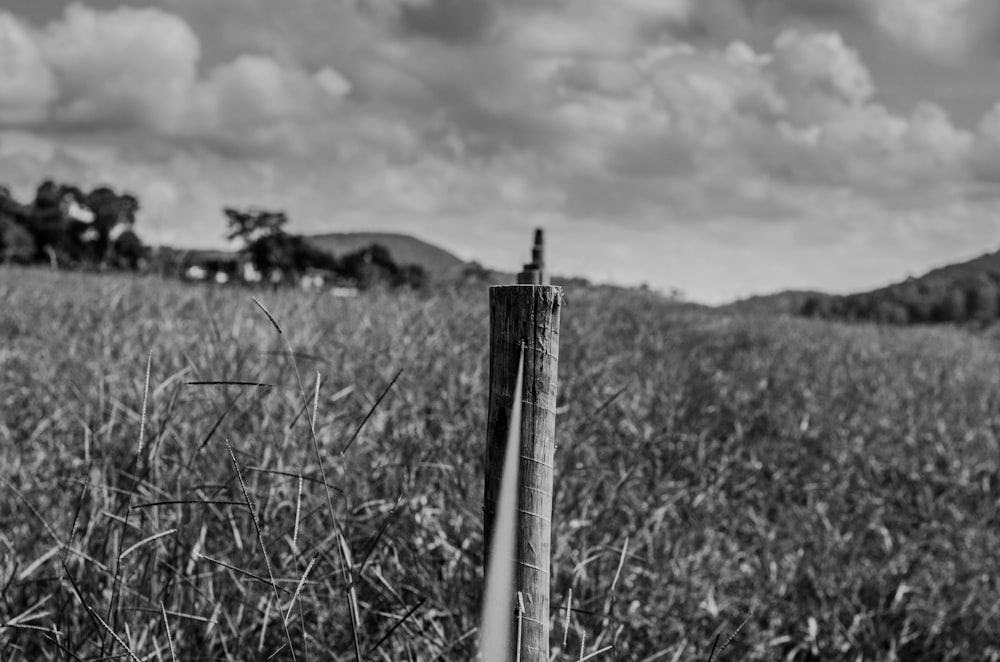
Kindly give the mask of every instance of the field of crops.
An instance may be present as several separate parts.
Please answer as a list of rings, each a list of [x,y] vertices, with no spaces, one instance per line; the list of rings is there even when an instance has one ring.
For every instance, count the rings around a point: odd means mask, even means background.
[[[143,659],[468,660],[474,657],[481,583],[483,462],[487,392],[488,311],[486,289],[335,299],[320,294],[187,286],[162,280],[0,268],[0,660]],[[708,660],[717,638],[716,660],[1000,660],[1000,346],[987,335],[946,328],[884,328],[765,317],[742,317],[663,302],[648,294],[570,290],[562,321],[553,550],[553,653],[567,661],[611,645],[597,660]],[[284,336],[250,297],[268,308]]]

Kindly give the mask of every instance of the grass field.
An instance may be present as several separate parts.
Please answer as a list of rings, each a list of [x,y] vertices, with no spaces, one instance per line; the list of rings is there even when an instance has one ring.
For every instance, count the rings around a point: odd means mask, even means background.
[[[470,660],[474,655],[481,576],[481,510],[487,376],[487,292],[479,289],[427,295],[376,294],[341,301],[315,294],[204,288],[146,279],[0,268],[0,660],[129,659],[127,649],[143,660],[355,659],[392,660]],[[647,295],[569,291],[563,312],[553,548],[553,650],[561,661],[613,644],[598,660],[706,660],[746,620],[719,660],[1000,660],[1000,446],[1000,351],[994,339],[953,329],[853,327],[794,319],[742,317],[663,303]],[[267,306],[293,348],[303,389],[279,333],[250,297]],[[140,435],[148,358],[152,357],[144,428]],[[309,426],[314,403],[321,471]],[[564,615],[572,591],[572,613],[564,647]],[[268,386],[190,384],[240,380]]]

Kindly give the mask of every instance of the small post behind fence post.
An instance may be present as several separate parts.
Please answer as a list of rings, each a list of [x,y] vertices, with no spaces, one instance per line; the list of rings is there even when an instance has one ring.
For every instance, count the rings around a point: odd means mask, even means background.
[[[509,661],[549,662],[549,635],[551,531],[556,394],[562,288],[549,285],[544,270],[544,247],[542,230],[536,230],[532,260],[518,276],[518,285],[490,287],[490,378],[484,503],[485,567],[489,567],[489,553],[495,517],[519,358],[524,344],[523,390],[520,428],[521,458],[520,463],[517,525],[515,551],[514,592],[522,594],[524,606],[521,616],[520,651],[517,650],[517,629],[511,635]]]

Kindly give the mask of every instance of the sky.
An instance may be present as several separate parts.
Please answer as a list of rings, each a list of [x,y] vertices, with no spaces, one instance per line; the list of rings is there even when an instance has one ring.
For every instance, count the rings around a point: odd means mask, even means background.
[[[876,287],[944,264],[1000,249],[1000,4],[994,0],[223,0],[1,0],[0,5],[0,180],[26,201],[45,177],[89,187],[105,184],[137,194],[142,205],[136,230],[146,242],[196,247],[223,246],[224,206],[285,209],[293,232],[392,231],[409,233],[491,267],[515,272],[529,257],[533,228],[546,229],[548,265],[554,273],[683,292],[689,299],[710,304],[789,288],[845,292]]]

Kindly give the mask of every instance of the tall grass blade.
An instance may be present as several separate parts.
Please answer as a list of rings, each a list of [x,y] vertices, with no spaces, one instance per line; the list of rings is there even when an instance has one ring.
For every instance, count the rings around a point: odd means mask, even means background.
[[[303,486],[303,478],[300,473],[298,476],[298,486],[295,512],[293,533],[292,540],[293,546],[297,554],[299,527],[300,526]]]
[[[412,607],[390,627],[388,631],[374,644],[367,650],[365,657],[369,657],[385,642],[389,639],[396,630],[400,627],[426,602],[427,598],[424,597]]]
[[[185,383],[190,386],[247,386],[263,388],[274,388],[273,384],[259,382],[240,380],[199,380],[195,381],[189,381]]]
[[[161,612],[164,625],[165,636],[167,640],[172,662],[176,662],[176,657],[173,644],[166,610],[164,604],[161,599],[160,604]]]
[[[120,554],[119,559],[120,560],[142,546],[163,537],[176,533],[178,529],[174,528],[152,535],[134,544]]]
[[[740,624],[727,639],[721,648],[720,648],[716,654],[713,647],[713,655],[710,657],[709,662],[713,662],[717,659],[721,659],[721,657],[724,652],[735,639],[741,631],[753,616],[753,610],[749,610],[744,620]]]
[[[402,495],[400,495],[395,502],[394,506],[381,525],[374,539],[367,549],[357,570],[352,576],[351,585],[355,585],[363,572],[372,554],[383,536],[396,513],[402,501]]]
[[[717,634],[714,639],[713,644],[708,657],[708,662],[713,662],[715,656],[715,652],[717,648],[721,635]]]
[[[568,592],[566,608],[564,620],[564,634],[562,644],[564,651],[568,641],[568,632],[570,624],[572,600],[572,586]]]
[[[303,587],[319,556],[319,554],[315,554],[308,564],[296,587],[290,603],[286,611],[285,618],[286,620],[291,617],[291,613],[301,593]]]
[[[147,409],[150,390],[150,383],[152,356],[151,350],[147,359],[140,423],[138,446],[132,467],[132,479],[127,494],[126,509],[123,517],[121,533],[118,543],[119,547],[115,567],[111,595],[103,623],[111,635],[118,639],[112,627],[104,621],[109,621],[113,625],[117,624],[117,606],[120,599],[121,584],[123,576],[122,558],[128,528],[132,502],[138,480],[137,474],[142,455],[147,418]],[[101,651],[103,656],[105,652],[106,639],[102,641]]]
[[[364,418],[355,430],[349,441],[341,451],[341,455],[344,455],[357,438],[364,427],[398,379],[403,373],[403,369],[400,369],[395,375],[376,400]]]
[[[310,436],[320,471],[330,516],[333,523],[335,532],[341,543],[338,547],[342,565],[342,571],[347,589],[347,599],[351,615],[351,624],[356,656],[359,662],[361,658],[359,636],[357,630],[358,619],[356,594],[350,582],[351,563],[348,546],[335,510],[333,506],[331,488],[327,476],[322,454],[316,433],[315,416],[309,416],[309,426]],[[295,352],[289,340],[271,313],[253,296],[252,300],[268,318],[285,344],[290,359],[304,407],[308,410],[309,401],[295,357]],[[314,400],[318,407],[319,373],[317,373],[316,393]],[[277,607],[280,614],[280,599]]]
[[[15,623],[10,622],[0,624],[0,629],[18,629],[35,631],[50,634],[60,638],[66,636],[61,632],[55,629],[46,627],[27,624]]]
[[[610,651],[615,647],[609,645],[604,647],[585,656],[580,658],[580,662],[585,662],[589,660],[593,659],[600,655]]]
[[[351,573],[353,566],[353,560],[349,544],[342,532],[342,530],[338,529],[337,540],[344,569],[345,579],[347,583],[346,593],[349,610],[352,638],[354,646],[356,661],[361,662],[360,638],[359,631],[360,616],[356,588],[351,578]]]
[[[70,581],[71,586],[75,595],[79,601],[85,612],[90,618],[97,631],[101,629],[100,619],[96,619],[96,613],[89,606],[86,602],[79,585],[75,578],[70,571],[64,560],[62,563],[64,574]]]
[[[245,390],[240,390],[227,406],[223,412],[216,420],[203,439],[192,454],[184,470],[190,470],[197,457],[203,449],[213,437],[227,415],[233,410],[240,399],[247,391]]]
[[[134,662],[143,662],[129,646],[91,607],[85,605],[85,607],[91,614],[103,627],[106,631],[119,645]]]
[[[263,535],[256,512],[251,501],[237,461],[233,450],[227,439],[226,443],[248,508],[250,512],[264,560],[276,602],[280,605],[279,589],[275,580],[264,541]],[[296,658],[287,624],[279,609],[279,616],[282,616],[282,624],[291,657],[294,662]]]

